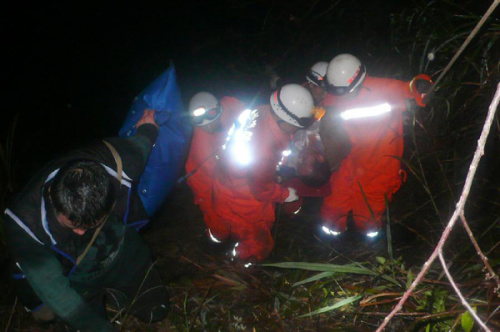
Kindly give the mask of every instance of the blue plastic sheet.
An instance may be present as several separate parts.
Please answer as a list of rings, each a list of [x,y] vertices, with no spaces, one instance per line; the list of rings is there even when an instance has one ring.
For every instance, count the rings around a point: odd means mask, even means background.
[[[156,109],[155,119],[159,127],[159,135],[152,150],[143,174],[138,182],[138,193],[150,217],[155,213],[174,187],[182,170],[189,145],[192,129],[185,114],[180,92],[177,82],[174,65],[171,63],[168,69],[158,77],[136,97],[122,127],[119,132],[120,136],[130,136],[135,134],[134,126],[141,117],[145,109]]]

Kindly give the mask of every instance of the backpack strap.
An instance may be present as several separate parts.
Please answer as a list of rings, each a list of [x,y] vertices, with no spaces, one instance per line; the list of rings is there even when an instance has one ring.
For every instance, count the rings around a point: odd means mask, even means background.
[[[109,213],[105,216],[103,221],[99,227],[97,227],[90,241],[84,251],[77,257],[76,264],[77,266],[81,262],[86,255],[88,251],[97,237],[107,220],[116,203],[116,199],[113,204]],[[117,171],[118,179],[121,188],[121,184],[123,167],[121,158],[116,149],[107,141],[102,142],[108,147],[112,154],[115,160],[117,167]]]

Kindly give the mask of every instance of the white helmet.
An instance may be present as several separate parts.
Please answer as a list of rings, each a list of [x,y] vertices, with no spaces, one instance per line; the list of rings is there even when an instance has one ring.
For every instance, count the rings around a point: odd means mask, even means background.
[[[328,62],[324,61],[320,61],[320,62],[315,63],[310,69],[306,75],[306,78],[308,82],[321,87],[324,87],[324,81],[327,71],[328,66]]]
[[[217,99],[213,94],[206,92],[199,92],[192,97],[189,104],[189,113],[191,120],[195,126],[203,126],[208,124],[216,120],[220,117],[221,113],[221,108]]]
[[[360,61],[358,58],[350,54],[340,54],[333,58],[329,63],[326,76],[326,89],[331,93],[338,95],[343,95],[354,91],[363,81],[366,75],[366,68]]]
[[[314,102],[312,96],[306,88],[298,84],[288,84],[271,94],[270,103],[273,110],[278,117],[284,121],[296,127],[303,128],[308,127],[314,120],[314,116],[313,112]]]

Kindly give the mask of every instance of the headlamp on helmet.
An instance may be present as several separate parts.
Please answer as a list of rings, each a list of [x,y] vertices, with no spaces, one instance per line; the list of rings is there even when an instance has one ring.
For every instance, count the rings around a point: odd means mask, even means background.
[[[210,93],[206,92],[199,92],[192,97],[190,101],[189,108],[190,119],[195,126],[203,126],[208,124],[216,120],[221,116],[222,110],[220,106],[216,97]]]

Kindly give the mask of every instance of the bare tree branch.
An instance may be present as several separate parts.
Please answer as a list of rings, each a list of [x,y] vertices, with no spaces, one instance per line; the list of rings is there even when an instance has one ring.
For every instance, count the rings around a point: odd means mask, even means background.
[[[460,48],[455,54],[454,56],[437,79],[436,79],[435,83],[427,94],[425,98],[426,102],[430,98],[436,88],[441,80],[458,58],[483,25],[485,22],[493,12],[500,2],[500,0],[494,0],[493,2],[485,14],[477,24],[473,30],[469,35]]]
[[[483,262],[489,273],[489,275],[488,279],[492,278],[493,279],[495,280],[496,284],[496,290],[500,289],[500,280],[488,262],[488,260],[481,250],[467,222],[463,213],[462,212],[461,219],[462,223],[468,234],[472,243],[473,243],[477,253]]]
[[[491,331],[485,324],[477,315],[475,311],[472,308],[467,301],[463,296],[457,285],[455,283],[446,265],[446,262],[443,256],[442,249],[443,248],[440,248],[439,253],[439,258],[444,271],[451,284],[462,303],[480,326],[486,331],[490,332]]]
[[[377,332],[382,331],[397,312],[401,310],[404,304],[428,271],[431,265],[441,251],[453,228],[455,223],[459,216],[463,215],[464,208],[480,159],[484,153],[484,147],[491,128],[500,99],[500,83],[499,83],[494,97],[490,105],[487,117],[480,137],[478,141],[478,146],[476,150],[468,172],[463,190],[461,196],[454,212],[441,236],[438,244],[429,258],[424,264],[422,269],[411,285],[391,312],[384,320],[377,330]]]

